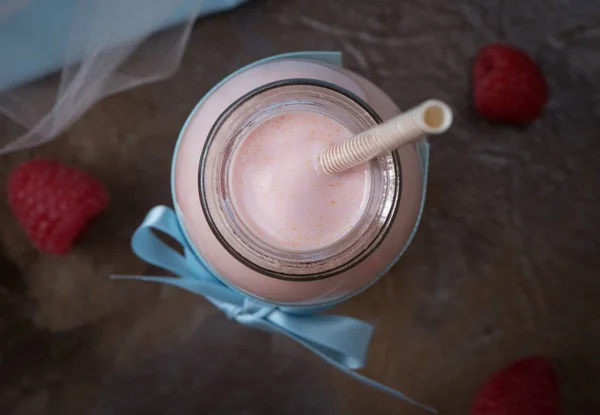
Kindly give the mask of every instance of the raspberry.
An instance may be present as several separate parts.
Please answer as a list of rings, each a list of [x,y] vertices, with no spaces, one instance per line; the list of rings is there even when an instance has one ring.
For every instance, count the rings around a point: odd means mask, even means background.
[[[7,191],[10,208],[34,245],[41,251],[57,255],[63,255],[69,252],[75,239],[81,234],[89,221],[109,206],[109,196],[107,190],[100,182],[83,171],[48,160],[37,159],[23,164],[13,171],[8,182]]]
[[[473,87],[475,108],[480,115],[489,120],[514,124],[524,124],[530,122],[539,117],[548,99],[547,85],[542,73],[534,61],[522,51],[502,44],[491,44],[481,49],[475,59],[473,70]]]
[[[532,356],[518,360],[491,376],[480,391],[475,400],[472,408],[471,415],[559,415],[561,407],[560,400],[560,389],[557,376],[550,361],[543,357],[537,356]]]

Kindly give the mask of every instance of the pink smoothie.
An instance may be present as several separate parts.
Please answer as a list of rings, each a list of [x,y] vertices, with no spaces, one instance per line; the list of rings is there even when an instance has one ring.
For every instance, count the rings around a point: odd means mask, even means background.
[[[265,121],[249,133],[238,148],[232,162],[230,184],[234,205],[242,220],[259,238],[277,248],[295,251],[315,250],[336,242],[355,226],[361,217],[368,197],[369,176],[367,167],[360,167],[344,174],[334,175],[319,174],[314,166],[315,155],[326,147],[346,140],[352,136],[351,132],[338,122],[324,115],[307,111],[294,111]]]

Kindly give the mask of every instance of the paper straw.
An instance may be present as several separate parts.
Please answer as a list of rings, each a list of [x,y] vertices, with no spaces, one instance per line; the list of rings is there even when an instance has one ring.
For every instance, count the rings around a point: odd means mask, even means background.
[[[370,160],[380,155],[397,149],[411,142],[421,139],[428,135],[440,134],[448,130],[452,123],[453,116],[450,107],[441,100],[428,100],[413,108],[373,128],[358,134],[343,143],[337,144],[325,149],[318,155],[316,160],[317,168],[320,172],[330,174],[341,173]]]

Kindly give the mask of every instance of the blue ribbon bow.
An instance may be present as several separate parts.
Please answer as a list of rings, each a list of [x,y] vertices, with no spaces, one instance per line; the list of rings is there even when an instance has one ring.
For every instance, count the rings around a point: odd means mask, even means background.
[[[370,324],[350,317],[321,314],[295,315],[285,311],[276,305],[255,300],[223,284],[202,262],[189,245],[181,229],[175,212],[170,208],[162,206],[152,208],[133,235],[131,245],[135,254],[146,262],[173,272],[177,277],[141,276],[112,276],[117,279],[131,279],[169,284],[202,296],[222,311],[231,319],[243,325],[286,335],[303,345],[343,372],[360,381],[422,408],[435,413],[434,409],[417,402],[398,391],[353,371],[364,366],[369,345],[374,329]],[[160,231],[174,238],[183,247],[184,255],[180,254],[160,240],[153,231]]]

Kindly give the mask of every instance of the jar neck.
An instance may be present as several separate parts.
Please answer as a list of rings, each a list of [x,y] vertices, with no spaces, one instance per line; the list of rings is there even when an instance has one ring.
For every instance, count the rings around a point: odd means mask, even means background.
[[[232,200],[231,181],[231,163],[236,150],[252,130],[262,123],[276,116],[291,112],[309,111],[318,113],[334,119],[354,134],[361,132],[381,122],[380,118],[367,104],[351,93],[334,85],[312,80],[286,80],[263,86],[238,99],[217,119],[207,138],[200,161],[199,184],[201,203],[206,220],[220,243],[237,259],[250,268],[270,277],[289,280],[315,280],[331,277],[347,270],[368,257],[377,247],[389,229],[395,217],[401,190],[401,171],[398,157],[396,152],[383,155],[369,162],[368,169],[369,191],[362,216],[351,230],[334,243],[318,249],[298,251],[283,249],[269,244],[256,235],[243,221]]]

